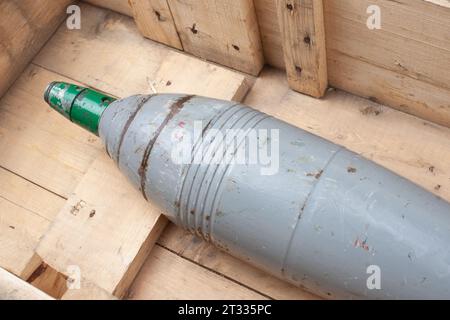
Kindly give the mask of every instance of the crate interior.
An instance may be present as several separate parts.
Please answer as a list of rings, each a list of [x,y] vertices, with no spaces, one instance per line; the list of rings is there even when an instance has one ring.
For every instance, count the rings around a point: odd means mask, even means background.
[[[336,89],[330,89],[324,99],[315,99],[290,90],[283,70],[265,66],[257,78],[189,55],[143,38],[130,17],[87,4],[81,4],[85,17],[82,30],[69,30],[62,24],[0,100],[0,266],[56,298],[202,299],[308,299],[317,297],[267,274],[241,261],[167,222],[158,209],[147,204],[131,187],[105,153],[98,138],[69,123],[49,108],[43,100],[43,92],[49,81],[60,80],[78,83],[98,89],[118,97],[123,97],[137,93],[168,92],[183,92],[239,101],[348,148],[405,177],[450,202],[450,129]],[[72,291],[65,289],[65,281],[72,265],[80,266],[83,290]]]

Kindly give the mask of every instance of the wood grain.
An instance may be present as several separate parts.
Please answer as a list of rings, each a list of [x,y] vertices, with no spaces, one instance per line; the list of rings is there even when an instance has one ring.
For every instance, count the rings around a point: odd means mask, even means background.
[[[66,7],[73,1],[69,0],[54,1],[50,0],[22,0],[20,1],[0,1],[0,10],[2,18],[0,20],[0,69],[2,72],[2,76],[0,80],[0,97],[4,94],[11,84],[17,79],[28,63],[44,44],[64,19]]]
[[[31,285],[19,278],[8,272],[2,268],[0,268],[0,300],[52,300],[52,298],[43,292],[37,289]]]
[[[175,25],[167,0],[130,0],[129,3],[131,6],[135,22],[142,35],[150,39],[181,50],[183,50]]]
[[[169,4],[184,50],[191,54],[256,76],[264,64],[261,44],[253,0],[243,0],[239,1],[229,0],[168,0]]]
[[[328,85],[324,19],[322,0],[277,0],[277,4],[278,22],[280,26],[285,64],[289,86],[293,89],[299,92],[316,97],[322,97]]]

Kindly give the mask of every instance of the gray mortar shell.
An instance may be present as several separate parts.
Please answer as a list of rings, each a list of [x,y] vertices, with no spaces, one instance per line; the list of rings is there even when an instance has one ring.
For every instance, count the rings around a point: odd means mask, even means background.
[[[450,298],[450,204],[394,173],[342,147],[248,107],[236,103],[201,97],[175,94],[159,94],[151,96],[134,96],[111,103],[102,116],[98,131],[108,152],[131,182],[173,222],[211,242],[220,248],[272,274],[326,298],[383,299]],[[234,164],[213,162],[223,152],[233,154],[246,148],[245,139],[239,138],[240,144],[227,143],[219,139],[213,128],[224,132],[228,129],[247,129],[248,135],[255,130],[268,130],[269,134],[259,145],[278,143],[279,165],[274,175],[261,175],[262,164]],[[192,140],[192,155],[211,153],[210,160],[197,163],[180,163],[173,161],[172,152],[183,138]],[[380,270],[380,289],[369,287],[374,266]],[[202,134],[196,136],[194,130],[194,121],[201,121]],[[279,138],[271,134],[271,129],[278,130]]]

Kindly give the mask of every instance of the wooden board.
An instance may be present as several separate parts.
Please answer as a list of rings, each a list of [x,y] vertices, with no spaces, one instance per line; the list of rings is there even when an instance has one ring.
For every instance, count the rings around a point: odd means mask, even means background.
[[[8,272],[2,268],[0,268],[0,300],[52,300],[52,298],[43,292],[37,289],[31,285],[19,278]]]
[[[123,296],[152,247],[167,222],[156,208],[149,205],[118,171],[113,161],[102,154],[92,165],[57,216],[51,227],[44,235],[35,252],[49,265],[59,273],[66,274],[71,266],[77,266],[83,278],[98,285],[106,291],[119,297]]]
[[[52,192],[66,198],[74,188],[101,149],[101,144],[89,133],[74,126],[70,126],[55,112],[51,112],[43,99],[43,93],[48,83],[54,80],[72,81],[67,78],[31,64],[25,71],[15,84],[0,101],[0,127],[1,133],[0,148],[3,152],[0,156],[0,166],[9,170]]]
[[[445,126],[450,126],[450,99],[449,74],[441,70],[447,70],[450,59],[450,40],[447,36],[450,32],[450,7],[448,0],[401,0],[397,1],[381,0],[372,1],[366,0],[323,0],[324,6],[328,77],[331,86],[362,96]],[[256,0],[254,4],[259,27],[264,58],[267,63],[278,68],[285,68],[282,44],[282,36],[276,9],[276,0]],[[183,19],[190,23],[177,28],[183,37],[196,42],[199,37],[195,37],[191,30],[193,19],[197,13],[209,18],[203,7],[186,9],[191,3],[184,1]],[[369,16],[367,10],[370,4],[380,6],[382,17],[382,28],[378,30],[369,30],[365,24]],[[199,54],[191,50],[187,51],[209,59],[208,55],[217,55],[214,50],[219,47],[215,41],[202,41],[201,46],[205,47]],[[118,0],[122,5],[113,5],[104,0],[90,0],[106,7],[121,7],[126,0]],[[214,31],[224,29],[205,24],[205,29]],[[220,58],[210,60],[229,65]],[[218,55],[228,50],[226,46]],[[221,40],[223,35],[213,37]],[[239,30],[231,34],[241,34]],[[179,1],[172,0],[180,6]]]
[[[15,274],[27,279],[41,262],[34,252],[36,245],[65,201],[66,197],[76,185],[100,148],[90,135],[78,128],[66,126],[59,115],[49,110],[42,98],[42,93],[47,83],[56,78],[62,79],[58,75],[52,74],[35,66],[30,66],[0,101],[0,147],[2,151],[0,158],[0,173],[2,177],[0,191],[0,228],[2,229],[0,247],[0,265]]]
[[[65,200],[32,183],[13,173],[1,168],[0,175],[0,266],[5,269],[25,279],[29,277],[41,262],[35,255],[35,248],[42,234],[46,231],[54,217]]]
[[[172,50],[141,37],[132,19],[125,16],[82,4],[81,9],[86,22],[81,30],[72,31],[61,27],[48,43],[32,62],[45,68],[119,97],[124,97],[139,93],[152,93],[166,90],[190,92],[196,94],[210,94],[211,91],[220,90],[220,96],[230,98],[240,98],[235,96],[236,92],[245,91],[248,86],[247,77],[222,67],[199,61],[198,59]]]
[[[24,0],[20,1],[0,1],[0,11],[2,14],[0,21],[0,70],[2,70],[2,77],[0,81],[0,97],[4,94],[9,87],[15,80],[33,57],[52,34],[63,20],[65,16],[65,9],[71,0],[54,1],[50,0]]]
[[[129,16],[133,16],[133,14],[131,6],[128,0],[82,0],[93,5],[99,6],[100,7],[109,9],[120,13]]]
[[[286,68],[285,67],[280,27],[278,21],[276,5],[276,0],[258,0],[254,1],[261,38],[263,49],[265,62],[270,65],[282,69]]]
[[[252,299],[266,299],[266,297],[256,292],[250,288],[245,287],[231,279],[228,279],[203,267],[181,258],[174,253],[167,250],[159,246],[155,246],[130,291],[129,298],[132,299],[231,299],[235,300]]]
[[[170,223],[158,241],[159,245],[185,258],[191,262],[203,266],[228,278],[270,299],[320,299],[318,297],[290,284],[254,267],[247,263],[238,259],[206,242],[184,230]],[[150,272],[142,271],[140,277],[135,282],[146,282],[154,277]],[[139,297],[145,298],[150,293],[144,289],[140,288],[140,293]],[[150,259],[145,265],[153,263]],[[137,286],[141,287],[141,284],[136,284]]]
[[[261,43],[254,5],[252,0],[225,0],[202,1],[194,0],[131,0],[126,4],[127,0],[85,0],[85,1],[134,17],[142,35],[148,38],[187,52],[196,56],[254,75],[258,74],[264,63]]]
[[[450,60],[450,40],[447,36],[450,32],[450,9],[438,1],[408,0],[393,1],[383,0],[372,1],[366,0],[324,0],[328,72],[330,85],[367,98],[374,99],[403,111],[446,126],[450,126],[450,92],[449,88],[450,76],[447,72],[442,72]],[[275,0],[259,0],[255,2],[266,61],[273,66],[284,68],[284,61],[281,49],[282,43],[281,33],[277,21]],[[378,30],[369,30],[365,23],[370,14],[365,13],[370,4],[378,5],[381,10],[382,28]]]
[[[130,0],[129,3],[132,9],[133,15],[138,28],[143,36],[181,50],[183,49],[175,25],[167,0]]]
[[[325,3],[327,48],[330,83],[336,87],[366,97],[374,99],[398,109],[442,125],[450,126],[450,74],[441,70],[450,70],[450,10],[422,0],[392,1],[381,0],[377,1],[327,1]],[[369,30],[365,24],[369,15],[365,11],[370,4],[377,4],[381,11],[381,30]]]
[[[184,50],[191,54],[257,76],[263,65],[263,57],[261,44],[254,6],[252,0],[243,0],[239,1],[229,0],[168,0],[169,4]]]
[[[318,98],[323,96],[327,88],[328,83],[327,72],[327,66],[325,42],[325,32],[322,0],[294,1],[290,0],[277,0],[277,10],[283,45],[284,58],[289,86],[296,91]]]

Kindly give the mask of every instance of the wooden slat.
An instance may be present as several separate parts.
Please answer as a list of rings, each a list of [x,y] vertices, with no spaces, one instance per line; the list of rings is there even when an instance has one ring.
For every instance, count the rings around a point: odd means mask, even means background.
[[[142,38],[131,18],[109,12],[81,3],[81,9],[86,21],[82,29],[76,32],[61,27],[58,31],[32,62],[43,67],[119,97],[124,97],[139,93],[152,93],[155,89],[161,92],[165,90],[191,92],[195,94],[211,95],[228,99],[233,99],[236,93],[247,89],[247,76],[232,71],[222,67],[203,62],[196,58],[169,49]]]
[[[450,74],[441,71],[450,69],[450,23],[450,9],[420,0],[394,2],[382,0],[376,2],[380,7],[382,28],[378,30],[369,30],[366,26],[367,15],[363,13],[372,2],[367,0],[354,2],[348,1],[325,1],[329,78],[330,84],[336,87],[380,102],[409,113],[445,126],[450,126]]]
[[[445,7],[450,8],[450,1],[448,0],[424,0],[432,3],[433,3],[437,5]]]
[[[255,0],[254,3],[256,11],[259,27],[263,49],[265,62],[270,65],[281,69],[285,69],[283,50],[280,28],[278,21],[276,4],[276,0]]]
[[[50,0],[24,0],[20,1],[0,1],[0,8],[1,17],[0,22],[0,68],[2,76],[0,80],[0,97],[4,94],[9,87],[21,73],[28,63],[52,34],[63,20],[65,16],[65,10],[67,6],[72,0],[66,0],[56,1]]]
[[[132,9],[130,4],[128,0],[82,0],[84,1],[91,4],[104,8],[112,10],[128,16],[133,16]]]
[[[92,165],[62,209],[40,243],[36,251],[43,260],[60,274],[66,274],[70,266],[75,265],[80,268],[81,274],[87,280],[96,284],[110,293],[120,297],[124,294],[166,223],[166,219],[162,217],[157,209],[148,204],[118,171],[115,164],[105,155],[101,155]]]
[[[35,256],[35,248],[41,236],[48,228],[53,218],[64,203],[64,199],[49,192],[0,167],[0,266],[22,278],[27,279],[41,262],[39,258]]]
[[[283,45],[284,58],[289,86],[295,90],[316,97],[322,97],[327,89],[327,66],[325,40],[325,33],[322,0],[277,0],[277,11]]]
[[[168,5],[167,0],[130,0],[129,3],[131,5],[134,19],[142,35],[148,38],[175,48],[182,50],[183,48],[180,41],[171,12]]]
[[[320,298],[288,283],[272,276],[263,271],[244,262],[219,249],[184,230],[170,223],[163,233],[158,242],[162,246],[182,256],[187,259],[223,275],[257,291],[258,292],[274,299],[318,299]],[[140,289],[142,296],[145,297],[144,289]]]
[[[331,84],[339,84],[336,87],[370,99],[396,108],[397,109],[445,126],[450,126],[450,91],[410,77],[392,71],[377,67],[372,64],[353,58],[339,52],[330,49],[333,53],[330,62],[339,73],[333,72],[329,74],[329,80]]]
[[[15,276],[2,268],[0,268],[0,300],[52,300],[52,298],[43,292],[34,287],[21,279]]]
[[[147,263],[144,265],[131,290],[128,298],[133,299],[231,299],[235,300],[252,299],[265,299],[265,297],[250,289],[244,287],[234,282],[184,259],[180,259],[177,255],[158,246],[155,246],[150,255]]]
[[[250,74],[257,75],[264,64],[259,30],[254,7],[252,0],[235,1],[231,0],[200,0],[189,0],[185,1],[175,0],[130,0],[130,5],[135,9],[130,12],[123,9],[125,0],[116,0],[111,3],[104,0],[85,0],[85,1],[129,15],[133,15],[142,34],[151,39],[185,51],[194,55]]]
[[[252,0],[244,0],[240,1],[228,0],[168,0],[169,4],[184,50],[194,55],[250,74],[257,75],[263,66],[263,59],[262,50],[255,10]]]
[[[366,0],[324,0],[329,84],[333,86],[367,98],[371,98],[403,111],[446,126],[450,126],[450,90],[448,90],[449,74],[443,71],[450,60],[450,40],[448,36],[450,32],[450,9],[438,1],[408,0],[391,1],[385,0],[370,1]],[[283,58],[280,54],[281,34],[277,24],[277,17],[273,14],[275,7],[275,0],[260,0],[256,3],[265,53],[265,59],[273,66],[284,67]],[[382,29],[378,30],[369,30],[366,26],[366,21],[369,16],[366,11],[370,4],[380,5]],[[432,97],[428,102],[424,97]]]
[[[49,82],[56,80],[71,81],[69,79],[47,71],[35,66],[30,65],[14,85],[0,101],[0,151],[0,165],[35,183],[64,197],[69,195],[102,147],[91,134],[82,129],[75,126],[67,126],[67,122],[56,112],[51,111],[43,99],[42,93]]]
[[[424,4],[430,8],[434,5],[415,0],[409,0],[402,4],[385,0],[376,2],[381,11],[381,30],[372,30],[367,27],[366,22],[368,14],[364,14],[366,10],[374,1],[362,0],[355,3],[347,1],[325,1],[327,34],[327,48],[343,53],[349,56],[387,70],[443,88],[450,89],[450,76],[441,70],[450,70],[450,14],[450,10],[445,8],[436,8],[439,10],[430,10],[419,5]],[[409,5],[411,9],[407,11],[403,9],[405,5]],[[425,27],[420,24],[431,25]],[[421,6],[424,11],[420,11]]]

